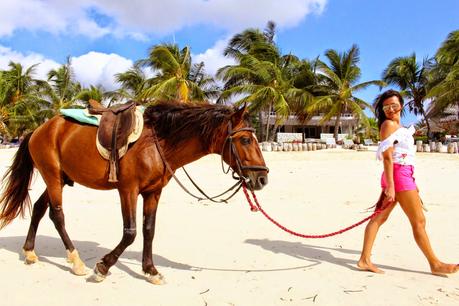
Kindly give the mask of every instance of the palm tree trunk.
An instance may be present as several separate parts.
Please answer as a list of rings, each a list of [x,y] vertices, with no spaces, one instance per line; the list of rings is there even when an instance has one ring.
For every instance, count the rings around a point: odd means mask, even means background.
[[[262,111],[260,110],[258,113],[258,125],[259,137],[260,135],[259,139],[262,140],[264,139],[264,132],[262,123],[263,115]]]
[[[426,123],[427,131],[427,136],[429,140],[431,137],[430,125],[427,117],[423,107],[421,105],[420,110],[421,114],[423,117]]]
[[[277,124],[277,119],[276,122],[272,127],[270,130],[270,134],[269,141],[274,141],[274,138],[276,134],[276,131],[279,126],[278,122]]]
[[[269,141],[269,127],[270,115],[272,108],[272,103],[270,103],[269,106],[267,115],[266,130],[266,136],[265,141]]]
[[[334,137],[336,142],[338,142],[338,136],[340,120],[341,114],[341,110],[336,116],[334,131]]]

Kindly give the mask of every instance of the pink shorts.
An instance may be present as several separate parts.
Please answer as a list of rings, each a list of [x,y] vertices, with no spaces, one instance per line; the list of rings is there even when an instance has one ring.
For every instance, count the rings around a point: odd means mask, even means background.
[[[417,188],[413,175],[414,167],[411,165],[407,165],[393,164],[393,170],[394,182],[395,192],[398,192],[412,190],[416,190]],[[383,171],[381,178],[381,186],[384,190],[387,186],[387,182],[386,181],[385,174]]]

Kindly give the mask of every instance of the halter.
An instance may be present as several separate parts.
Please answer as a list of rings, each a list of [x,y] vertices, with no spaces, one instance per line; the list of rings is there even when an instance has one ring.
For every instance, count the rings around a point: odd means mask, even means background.
[[[255,133],[255,129],[251,128],[242,128],[233,131],[231,122],[228,123],[228,134],[222,146],[221,156],[222,170],[226,174],[232,169],[230,165],[225,171],[224,165],[223,154],[227,142],[229,142],[230,164],[232,160],[232,155],[236,156],[235,157],[238,175],[233,169],[232,177],[239,181],[222,193],[218,195],[211,197],[206,194],[193,180],[185,169],[186,168],[182,167],[186,175],[199,192],[205,197],[203,198],[195,195],[186,188],[175,175],[174,172],[167,161],[158,140],[155,129],[151,126],[152,137],[158,152],[166,168],[177,183],[184,191],[199,201],[207,199],[213,202],[219,203],[223,202],[225,203],[237,193],[242,186],[243,183],[247,183],[251,180],[243,176],[242,170],[266,171],[270,172],[268,168],[264,166],[243,166],[234,144],[232,141],[233,135],[242,131],[250,131],[251,133]],[[230,196],[225,199],[214,200],[224,195],[233,190],[234,190]]]
[[[245,182],[246,184],[251,180],[243,175],[243,170],[260,171],[265,171],[269,172],[269,168],[265,166],[261,166],[253,165],[244,166],[241,161],[240,157],[233,142],[233,136],[238,133],[244,131],[250,131],[254,136],[255,130],[254,128],[246,127],[241,128],[236,130],[232,130],[232,124],[229,120],[228,127],[228,134],[222,146],[221,157],[221,161],[222,169],[223,173],[227,174],[231,169],[232,156],[234,156],[236,164],[237,170],[236,172],[233,168],[232,177],[237,180]],[[223,155],[224,155],[225,147],[228,142],[229,151],[229,167],[225,170]]]

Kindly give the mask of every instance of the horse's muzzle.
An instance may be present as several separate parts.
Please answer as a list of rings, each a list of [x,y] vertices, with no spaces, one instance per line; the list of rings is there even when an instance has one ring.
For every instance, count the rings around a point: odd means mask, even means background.
[[[248,175],[249,181],[248,183],[247,183],[250,189],[255,190],[261,190],[264,186],[268,184],[268,179],[267,172],[263,173],[259,171],[254,171],[256,172],[252,172]]]

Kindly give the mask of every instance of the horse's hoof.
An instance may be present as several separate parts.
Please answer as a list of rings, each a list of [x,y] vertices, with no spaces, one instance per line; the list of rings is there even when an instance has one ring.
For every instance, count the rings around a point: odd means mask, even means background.
[[[88,274],[86,267],[82,261],[81,264],[74,264],[72,268],[72,272],[76,275],[79,276],[83,276]]]
[[[35,253],[34,250],[29,251],[23,250],[24,256],[25,256],[25,260],[24,260],[26,264],[30,265],[31,264],[37,263],[39,260],[38,261],[38,257]]]
[[[76,275],[80,276],[85,275],[87,274],[86,267],[83,261],[80,259],[78,251],[75,249],[71,252],[67,251],[67,262],[72,263],[72,272]]]
[[[164,276],[159,273],[155,275],[152,275],[148,273],[146,273],[147,281],[155,285],[164,285],[166,282]]]
[[[97,264],[96,265],[93,272],[94,272],[92,276],[92,280],[96,282],[102,282],[104,279],[105,281],[106,275],[102,274],[98,269]]]

